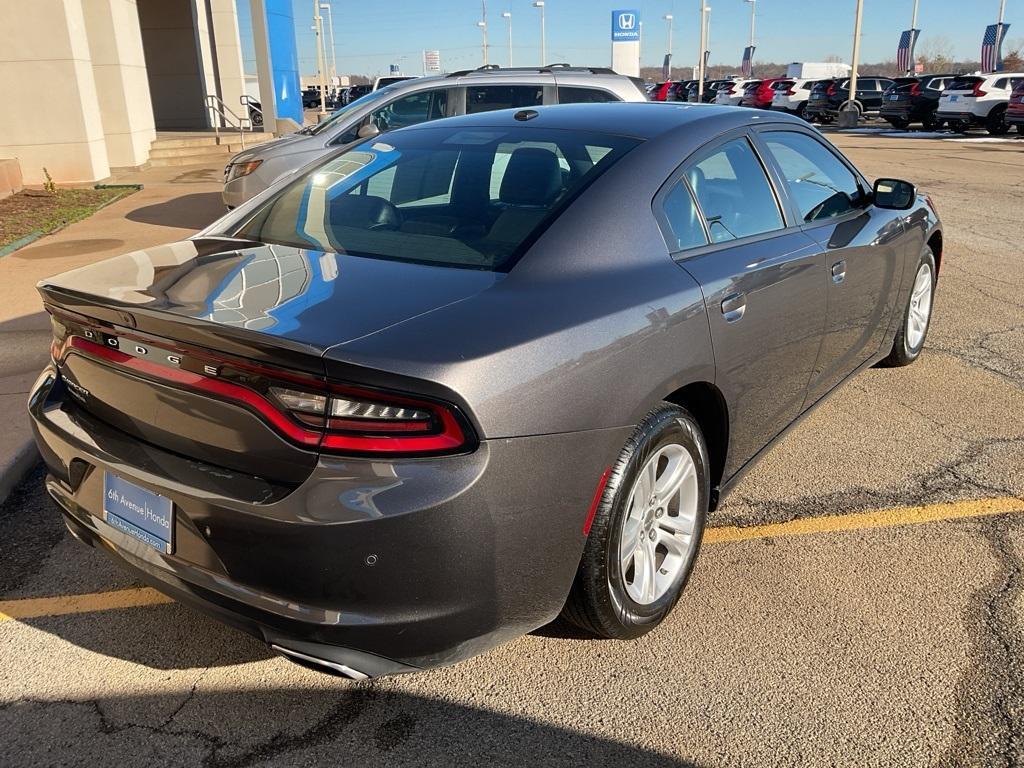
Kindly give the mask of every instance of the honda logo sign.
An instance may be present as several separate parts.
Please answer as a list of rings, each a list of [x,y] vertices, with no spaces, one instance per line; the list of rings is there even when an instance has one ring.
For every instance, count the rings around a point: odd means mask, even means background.
[[[612,23],[611,36],[613,42],[640,41],[640,15],[638,10],[616,10],[612,12]]]

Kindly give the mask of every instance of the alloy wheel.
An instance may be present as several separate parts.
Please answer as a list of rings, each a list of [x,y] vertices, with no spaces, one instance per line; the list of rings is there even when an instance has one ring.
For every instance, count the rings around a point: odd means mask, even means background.
[[[680,573],[688,567],[695,550],[695,537],[699,499],[699,488],[696,468],[691,454],[683,445],[672,443],[661,447],[650,456],[638,474],[631,490],[619,536],[619,555],[623,583],[628,596],[637,604],[650,605],[666,594],[675,584]]]
[[[912,291],[909,311],[907,315],[906,340],[909,351],[917,350],[923,342],[928,326],[932,304],[932,288],[933,280],[931,266],[926,263],[922,263],[919,268]]]

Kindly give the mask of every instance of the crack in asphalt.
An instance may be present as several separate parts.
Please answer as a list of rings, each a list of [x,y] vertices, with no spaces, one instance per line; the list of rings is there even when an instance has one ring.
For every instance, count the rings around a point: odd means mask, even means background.
[[[956,730],[953,742],[938,762],[939,766],[981,765],[1008,768],[1024,764],[1024,631],[1014,612],[1015,603],[1024,593],[1024,561],[1014,548],[1010,532],[1023,529],[1019,522],[1008,515],[977,523],[998,566],[992,582],[976,590],[963,612],[962,621],[970,631],[972,645],[965,671],[955,687]]]

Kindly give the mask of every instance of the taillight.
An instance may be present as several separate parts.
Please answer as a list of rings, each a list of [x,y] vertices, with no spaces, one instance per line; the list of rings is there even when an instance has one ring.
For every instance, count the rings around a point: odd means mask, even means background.
[[[786,93],[785,95],[789,96],[793,96],[795,95],[795,91],[793,90],[792,86],[791,86],[787,88]]]
[[[735,86],[736,85],[731,85],[728,88],[727,93],[729,96],[734,95],[736,91]]]
[[[987,92],[981,89],[982,82],[979,82],[974,85],[973,90],[973,96],[978,97],[983,97],[987,95]]]
[[[911,84],[910,93],[911,96],[921,96],[921,91],[919,83],[915,82]]]
[[[828,86],[827,92],[827,96],[831,97],[836,95],[836,85],[833,83]]]
[[[471,432],[455,406],[420,397],[328,382],[239,360],[213,358],[204,353],[177,349],[159,350],[148,340],[139,340],[147,352],[147,358],[128,354],[120,349],[120,341],[130,338],[109,336],[96,328],[83,331],[104,344],[82,337],[81,330],[69,328],[52,342],[51,355],[56,363],[62,363],[67,354],[78,353],[154,379],[248,409],[283,436],[301,446],[333,453],[371,455],[424,455],[456,452],[469,446]]]

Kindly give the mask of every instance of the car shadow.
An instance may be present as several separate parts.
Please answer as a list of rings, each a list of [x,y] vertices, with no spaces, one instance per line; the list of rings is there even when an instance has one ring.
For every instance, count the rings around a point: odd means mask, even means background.
[[[207,226],[227,212],[219,192],[206,192],[182,195],[161,203],[143,206],[126,213],[125,218],[131,221],[168,227],[199,230]]]
[[[460,766],[614,766],[680,768],[697,765],[646,748],[520,716],[400,691],[390,682],[314,684],[302,676],[289,688],[259,686],[209,690],[198,682],[192,690],[169,694],[128,693],[57,701],[26,701],[0,710],[10,766],[122,762],[126,764],[156,764],[193,766],[318,765],[455,767]],[[566,695],[590,695],[585,690]]]

